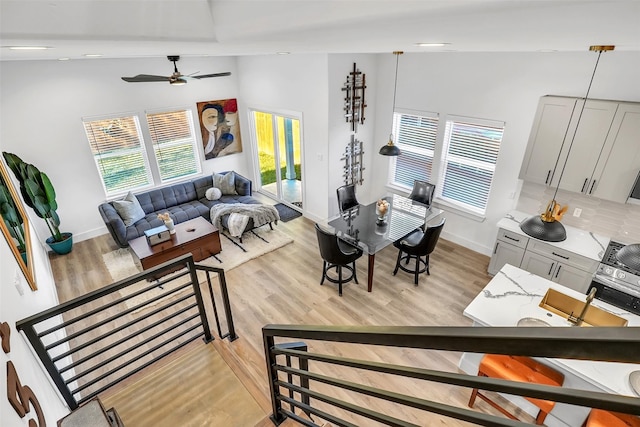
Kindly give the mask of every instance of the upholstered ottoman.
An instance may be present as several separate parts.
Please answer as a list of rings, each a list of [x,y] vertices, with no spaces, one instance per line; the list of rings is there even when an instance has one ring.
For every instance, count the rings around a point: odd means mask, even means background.
[[[483,376],[508,380],[512,381],[533,383],[554,386],[561,386],[564,380],[564,376],[559,372],[528,357],[504,355],[487,354],[482,359],[479,367],[478,376]],[[536,419],[536,424],[541,425],[549,412],[553,409],[555,402],[523,396],[532,403],[537,406],[540,410]],[[473,389],[469,403],[469,407],[473,406],[476,396],[480,397],[491,405],[507,416],[512,419],[518,419],[496,403],[492,401],[485,395],[480,393],[477,389]]]

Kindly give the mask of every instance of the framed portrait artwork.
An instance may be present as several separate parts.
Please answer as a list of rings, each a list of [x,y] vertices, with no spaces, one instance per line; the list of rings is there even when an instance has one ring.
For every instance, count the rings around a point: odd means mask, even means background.
[[[211,159],[231,154],[242,152],[242,147],[238,116],[237,99],[227,99],[225,100],[197,102],[197,107],[204,149],[205,159]]]

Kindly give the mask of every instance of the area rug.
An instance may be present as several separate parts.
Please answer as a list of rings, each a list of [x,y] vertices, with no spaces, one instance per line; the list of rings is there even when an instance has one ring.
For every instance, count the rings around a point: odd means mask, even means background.
[[[280,221],[287,222],[296,218],[300,217],[302,214],[298,211],[287,206],[281,203],[274,205],[280,216]]]
[[[270,231],[269,227],[261,227],[261,228],[244,233],[242,237],[242,243],[236,238],[231,237],[224,233],[220,233],[222,251],[214,257],[210,257],[197,263],[214,267],[223,268],[226,272],[248,261],[273,251],[294,241],[284,233],[276,228]],[[111,276],[112,282],[117,282],[142,271],[128,247],[103,254],[103,261]],[[126,305],[130,308],[135,306],[164,292],[161,288],[156,292],[147,292],[139,296],[126,301]],[[123,296],[132,292],[121,292]],[[157,303],[162,302],[160,299]]]

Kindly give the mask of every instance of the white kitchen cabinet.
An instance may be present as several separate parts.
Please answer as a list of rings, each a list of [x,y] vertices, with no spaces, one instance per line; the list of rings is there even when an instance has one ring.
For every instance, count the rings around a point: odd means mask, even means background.
[[[545,96],[540,99],[519,177],[525,181],[543,184],[608,200],[624,203],[640,170],[640,145],[637,141],[640,130],[640,103],[603,100],[587,100],[585,105],[583,99],[566,97]]]
[[[562,147],[555,172],[550,186],[555,187],[560,183],[559,187],[567,191],[587,193],[590,188],[592,177],[600,158],[601,153],[610,130],[618,106],[618,102],[610,101],[588,100],[582,112],[584,101],[579,99],[576,106],[565,142]]]
[[[586,293],[592,279],[593,274],[598,267],[598,261],[587,258],[568,251],[557,248],[547,243],[535,240],[531,240],[528,245],[520,267],[537,275],[561,284],[582,293]]]
[[[598,261],[558,247],[553,244],[527,237],[524,233],[520,233],[502,228],[499,228],[494,250],[488,268],[488,274],[495,275],[506,264],[510,264],[547,279],[563,285],[582,293],[586,293],[598,265]]]
[[[529,239],[521,235],[503,229],[499,229],[498,236],[495,244],[494,251],[489,264],[488,271],[489,274],[494,275],[506,264],[510,264],[516,266],[520,266],[524,255],[526,246]]]
[[[619,106],[604,147],[601,161],[599,161],[591,181],[588,194],[603,199],[622,203],[626,202],[636,178],[640,170],[640,104],[634,103],[624,103]]]
[[[549,185],[553,177],[570,121],[577,102],[577,98],[550,96],[543,96],[539,101],[520,174],[520,179],[530,182]]]

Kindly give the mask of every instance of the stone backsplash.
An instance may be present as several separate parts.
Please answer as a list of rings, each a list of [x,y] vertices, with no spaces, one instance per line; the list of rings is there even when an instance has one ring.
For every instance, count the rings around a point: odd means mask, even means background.
[[[568,204],[569,208],[562,220],[563,224],[586,230],[609,237],[613,240],[628,244],[633,243],[640,243],[640,205],[616,203],[576,193],[559,190],[555,200],[562,206]],[[524,182],[521,190],[516,209],[525,213],[538,214],[542,213],[553,196],[555,189],[541,185]],[[582,209],[580,217],[572,216],[576,207]]]

